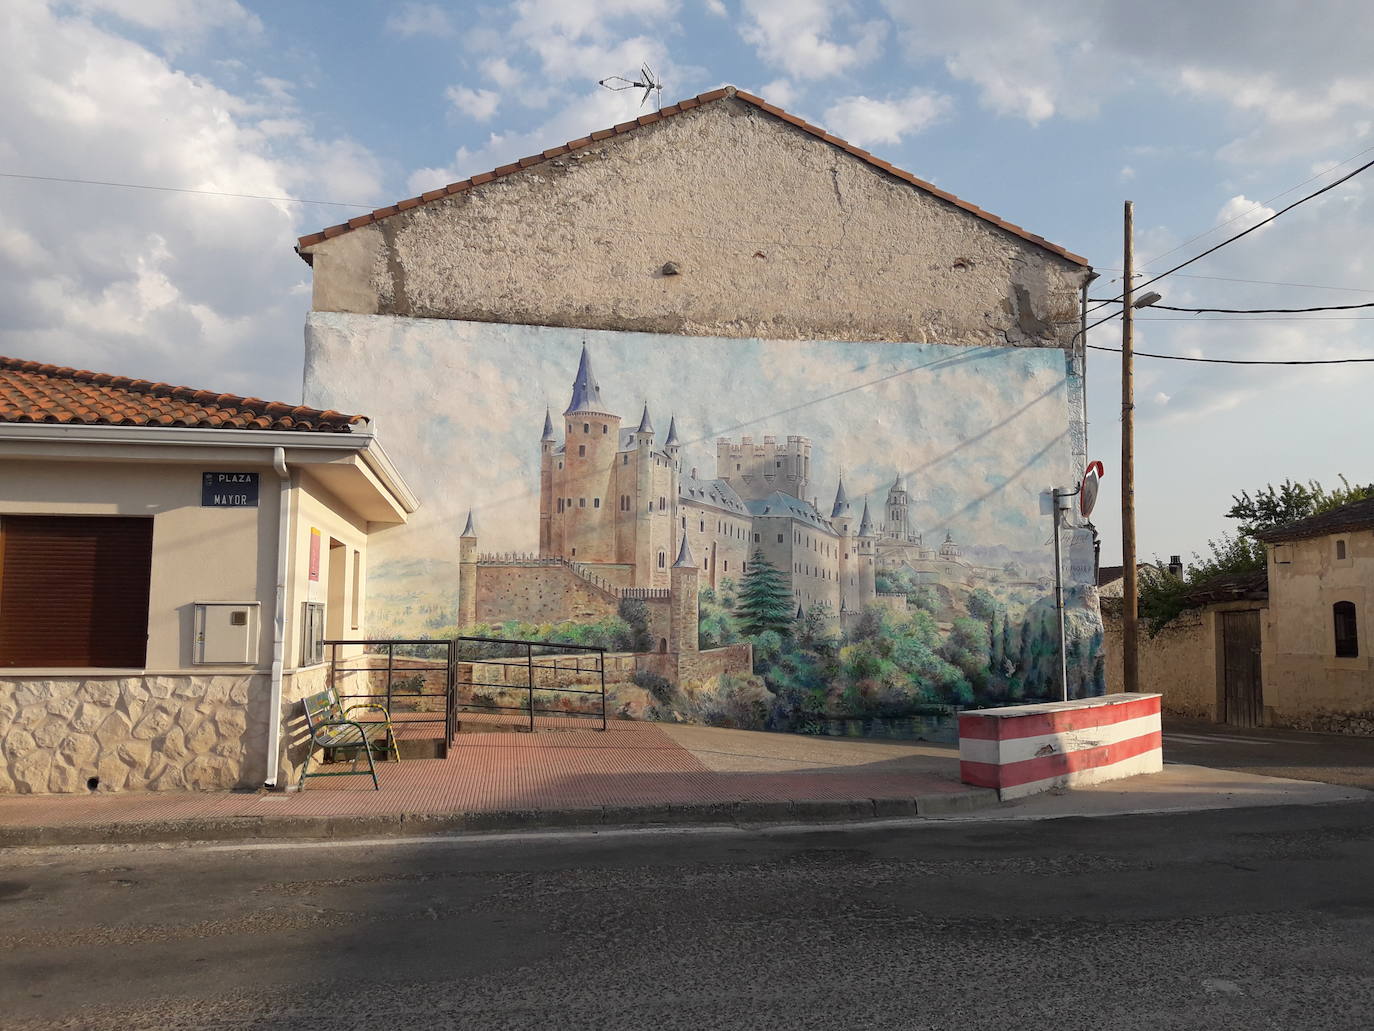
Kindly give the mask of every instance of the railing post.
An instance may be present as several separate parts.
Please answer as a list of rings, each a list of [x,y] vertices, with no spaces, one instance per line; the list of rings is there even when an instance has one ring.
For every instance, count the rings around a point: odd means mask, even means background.
[[[527,656],[527,674],[529,717],[529,729],[532,733],[535,729],[535,718],[533,701],[534,679],[532,656],[532,644],[526,642]]]
[[[394,656],[394,642],[389,642],[387,649],[388,659],[386,677],[386,707],[388,714],[392,711],[392,679]]]
[[[606,701],[605,660],[605,652],[603,648],[599,653],[601,703],[602,731],[607,730]]]

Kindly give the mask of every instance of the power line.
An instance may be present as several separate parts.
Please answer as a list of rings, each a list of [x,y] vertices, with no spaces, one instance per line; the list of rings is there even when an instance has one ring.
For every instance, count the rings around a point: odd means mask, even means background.
[[[1284,196],[1332,172],[1336,169],[1374,151],[1374,147],[1370,147],[1311,176],[1299,183],[1264,201],[1260,202],[1228,219],[1180,243],[1174,247],[1139,263],[1143,265],[1152,264],[1160,259],[1181,249],[1191,243],[1215,232],[1255,211],[1265,207]]]
[[[1133,290],[1139,290],[1190,265],[1259,229],[1299,206],[1333,189],[1359,174],[1374,166],[1374,161],[1369,161],[1338,179],[1290,204],[1252,226],[1162,273],[1156,275],[1132,287]],[[1114,303],[1124,298],[1124,292],[1109,303]]]
[[[1374,363],[1374,357],[1364,357],[1318,360],[1254,360],[1211,358],[1161,354],[1133,350],[1134,356],[1189,362],[1240,365],[1289,365],[1293,366],[1359,363]],[[1097,345],[1087,345],[1089,349],[1120,353],[1121,348]]]
[[[1318,284],[1295,283],[1274,281],[1265,281],[1232,277],[1210,276],[1198,274],[1178,273],[1178,278],[1190,278],[1206,280],[1261,285],[1311,289],[1316,289],[1374,294],[1374,289]],[[1119,268],[1102,267],[1101,271],[1110,272],[1121,272]]]
[[[1211,313],[1224,314],[1259,314],[1270,313],[1283,314],[1328,311],[1374,308],[1374,301],[1359,304],[1323,306],[1300,308],[1242,309],[1208,308],[1196,308],[1165,305],[1156,303],[1148,306],[1152,309],[1203,314]]]
[[[275,196],[257,195],[198,189],[172,187],[49,176],[45,176],[0,172],[0,178],[98,186],[160,192],[166,192],[243,199],[354,208],[372,210],[375,205]]]
[[[1374,316],[1320,316],[1304,318],[1300,317],[1277,316],[1272,318],[1258,317],[1235,317],[1227,316],[1203,319],[1174,317],[1162,317],[1154,318],[1137,316],[1136,322],[1180,321],[1189,322],[1197,325],[1228,321],[1293,322],[1338,321],[1374,321]]]

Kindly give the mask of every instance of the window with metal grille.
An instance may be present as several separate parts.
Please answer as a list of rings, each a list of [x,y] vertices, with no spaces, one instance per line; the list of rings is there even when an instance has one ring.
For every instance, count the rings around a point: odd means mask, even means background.
[[[1358,657],[1358,634],[1356,608],[1353,602],[1341,601],[1333,604],[1333,619],[1336,657],[1344,657],[1351,658]]]
[[[146,666],[153,518],[143,517],[6,516],[0,519],[0,610],[0,666],[15,667],[141,668]]]

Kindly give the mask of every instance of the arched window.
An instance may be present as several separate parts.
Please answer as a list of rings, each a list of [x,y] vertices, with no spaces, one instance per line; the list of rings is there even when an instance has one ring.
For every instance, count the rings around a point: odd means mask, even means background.
[[[1341,601],[1333,604],[1333,619],[1336,657],[1358,658],[1358,634],[1356,608],[1353,602]]]
[[[659,551],[657,558],[657,564],[660,569],[665,567],[666,555],[664,551]]]
[[[1347,556],[1347,545],[1345,540],[1337,540],[1335,543],[1335,558],[1339,561],[1345,560]]]
[[[603,435],[607,434],[608,430],[608,426],[607,424],[603,424],[602,431],[603,429]]]
[[[588,423],[584,423],[583,430],[584,434],[588,434],[590,431],[590,427]]]
[[[585,457],[586,453],[586,449],[585,445],[579,445],[578,451],[579,457]]]
[[[667,643],[666,638],[660,638],[659,647],[659,653],[666,653],[667,649]]]

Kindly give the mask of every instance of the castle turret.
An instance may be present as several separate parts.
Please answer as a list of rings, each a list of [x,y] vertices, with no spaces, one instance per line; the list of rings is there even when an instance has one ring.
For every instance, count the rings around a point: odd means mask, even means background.
[[[849,515],[851,511],[851,507],[847,497],[843,483],[842,474],[839,479],[835,499],[832,507],[831,518],[833,520]]]
[[[466,523],[459,539],[459,628],[474,626],[476,621],[477,535],[473,513],[469,510]]]
[[[643,408],[641,420],[635,432],[635,437],[638,447],[652,447],[654,432],[646,402]]]
[[[584,343],[568,407],[564,413],[565,438],[561,455],[551,448],[552,480],[547,510],[551,526],[546,542],[541,539],[542,554],[593,563],[615,561],[615,516],[618,501],[613,495],[613,470],[619,445],[621,418],[607,411],[593,370],[588,349]]]
[[[689,547],[686,534],[684,533],[676,560],[670,570],[670,602],[671,612],[668,650],[674,654],[693,653],[699,651],[699,610],[698,595],[699,573]]]
[[[856,542],[857,565],[855,569],[856,587],[855,597],[859,608],[871,602],[876,596],[876,537],[867,500],[866,499]]]
[[[670,418],[670,423],[663,449],[676,468],[680,469],[679,458],[681,446],[676,427],[675,415]]]
[[[540,472],[539,543],[539,552],[543,557],[555,554],[553,543],[553,516],[555,509],[554,481],[555,451],[557,442],[552,423],[550,411],[547,407],[541,442]]]

